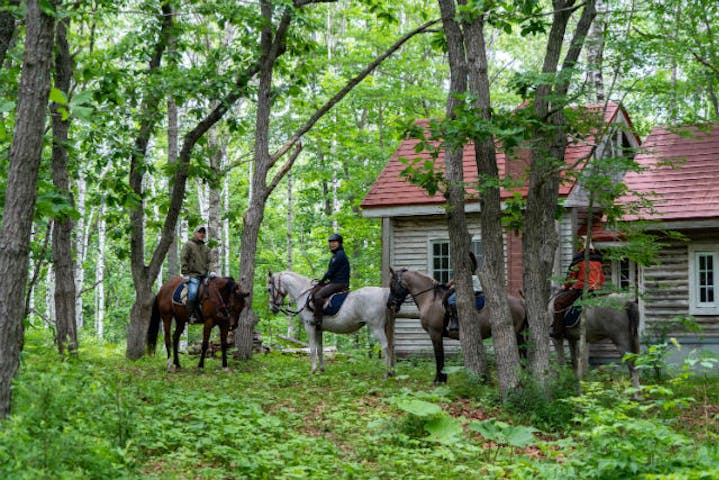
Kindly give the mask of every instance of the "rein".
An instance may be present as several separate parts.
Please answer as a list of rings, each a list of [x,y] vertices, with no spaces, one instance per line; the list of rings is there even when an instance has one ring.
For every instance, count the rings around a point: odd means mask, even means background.
[[[220,302],[219,306],[213,298],[213,296],[208,294],[207,298],[220,310],[221,310],[222,318],[229,319],[231,314],[229,306],[225,303],[224,299],[217,286],[213,278],[208,281],[207,287],[214,287],[214,291],[219,298]]]
[[[310,300],[309,295],[303,306],[297,310],[293,310],[283,305],[284,298],[288,295],[288,291],[283,291],[279,286],[281,283],[281,275],[278,273],[277,280],[278,286],[275,292],[275,284],[274,277],[271,286],[272,290],[270,294],[272,298],[271,303],[278,308],[278,311],[288,315],[294,316],[298,315],[307,308]],[[313,287],[310,288],[300,293],[298,298],[310,292]],[[278,303],[277,296],[281,297],[281,299]]]

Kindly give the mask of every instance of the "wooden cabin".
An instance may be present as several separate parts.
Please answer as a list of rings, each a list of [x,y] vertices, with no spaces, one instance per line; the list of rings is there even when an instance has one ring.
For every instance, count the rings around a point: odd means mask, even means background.
[[[407,138],[401,142],[361,204],[365,216],[382,220],[382,262],[383,284],[388,286],[389,268],[407,268],[424,272],[445,283],[452,275],[446,219],[444,214],[445,200],[441,194],[430,196],[421,188],[408,182],[400,173],[407,167],[401,159],[429,161],[433,159],[428,151],[416,152],[417,139]],[[607,105],[583,107],[596,113],[603,122],[602,133],[581,139],[571,138],[565,157],[566,165],[573,165],[586,156],[613,156],[639,147],[639,139],[633,132],[631,121],[623,107],[614,102]],[[560,200],[566,207],[566,214],[556,223],[561,240],[555,268],[556,277],[563,277],[573,256],[577,233],[586,222],[588,197],[582,187],[569,182],[563,182],[560,188]],[[399,356],[430,353],[432,349],[430,340],[419,324],[417,311],[413,304],[405,304],[396,321],[395,348]],[[505,238],[507,285],[508,292],[516,295],[523,286],[523,269],[521,235],[507,231]],[[500,175],[522,178],[528,166],[527,151],[511,157],[506,156],[498,145],[498,164]],[[479,259],[482,251],[478,201],[469,194],[466,201],[467,223],[472,240],[472,249]],[[464,146],[464,179],[468,183],[476,182],[477,174],[473,144]],[[526,196],[526,187],[513,190],[501,190],[502,201],[510,199],[517,191]],[[449,352],[458,350],[459,342],[446,339],[445,347]],[[438,169],[443,168],[444,156],[441,150],[435,164]],[[428,126],[428,121],[418,121],[419,126]],[[620,272],[622,266],[612,267]]]

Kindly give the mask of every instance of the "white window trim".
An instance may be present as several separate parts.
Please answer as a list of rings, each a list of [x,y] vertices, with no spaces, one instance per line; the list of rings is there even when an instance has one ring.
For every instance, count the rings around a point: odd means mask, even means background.
[[[448,277],[452,278],[451,277],[452,270],[451,253],[451,246],[448,238],[433,238],[429,239],[428,246],[428,272],[431,277],[435,278],[434,256],[433,249],[434,245],[440,243],[447,243],[448,247]]]
[[[694,244],[689,247],[689,313],[693,315],[719,315],[719,245],[706,243],[708,244]],[[698,287],[697,256],[700,254],[708,254],[713,256],[714,274],[713,285],[714,283],[714,302],[710,303],[700,304],[698,297]]]

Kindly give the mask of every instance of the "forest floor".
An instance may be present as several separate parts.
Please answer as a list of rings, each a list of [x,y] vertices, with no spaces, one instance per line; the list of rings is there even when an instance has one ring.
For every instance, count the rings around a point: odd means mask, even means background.
[[[183,371],[167,373],[164,353],[135,362],[125,360],[123,346],[90,344],[87,339],[77,356],[59,359],[47,332],[29,332],[13,392],[13,413],[0,427],[0,479],[62,478],[67,479],[334,479],[615,478],[719,478],[719,381],[716,376],[685,372],[666,376],[653,383],[646,378],[637,400],[630,396],[623,368],[595,369],[576,396],[577,384],[568,372],[562,372],[547,401],[526,378],[524,391],[501,404],[495,384],[479,384],[457,365],[448,367],[449,379],[447,386],[433,386],[434,366],[430,358],[398,361],[396,377],[385,378],[383,359],[369,358],[365,350],[341,351],[328,360],[325,373],[311,375],[308,356],[274,351],[243,361],[231,359],[231,372],[222,371],[218,356],[208,360],[204,373],[197,370],[198,357],[182,355]]]

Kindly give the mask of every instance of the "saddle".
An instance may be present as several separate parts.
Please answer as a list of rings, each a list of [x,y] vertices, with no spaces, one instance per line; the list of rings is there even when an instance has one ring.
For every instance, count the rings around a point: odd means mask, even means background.
[[[177,286],[173,292],[172,296],[172,300],[173,304],[184,306],[188,305],[187,304],[188,288],[188,281],[183,281]],[[205,286],[205,282],[202,282],[198,290],[197,298],[198,302],[202,298],[203,290]]]
[[[172,295],[172,302],[177,305],[185,306],[187,302],[187,297],[188,293],[187,282],[183,281],[177,286]]]
[[[566,328],[573,328],[579,323],[582,307],[578,305],[573,305],[567,310],[562,318],[562,325]]]
[[[332,316],[338,313],[346,298],[350,292],[349,288],[331,295],[327,298],[322,306],[323,308],[323,315]],[[307,300],[306,306],[309,311],[314,312],[315,307],[314,302],[314,295],[317,288],[321,288],[321,284],[319,287],[315,287],[308,297]]]

